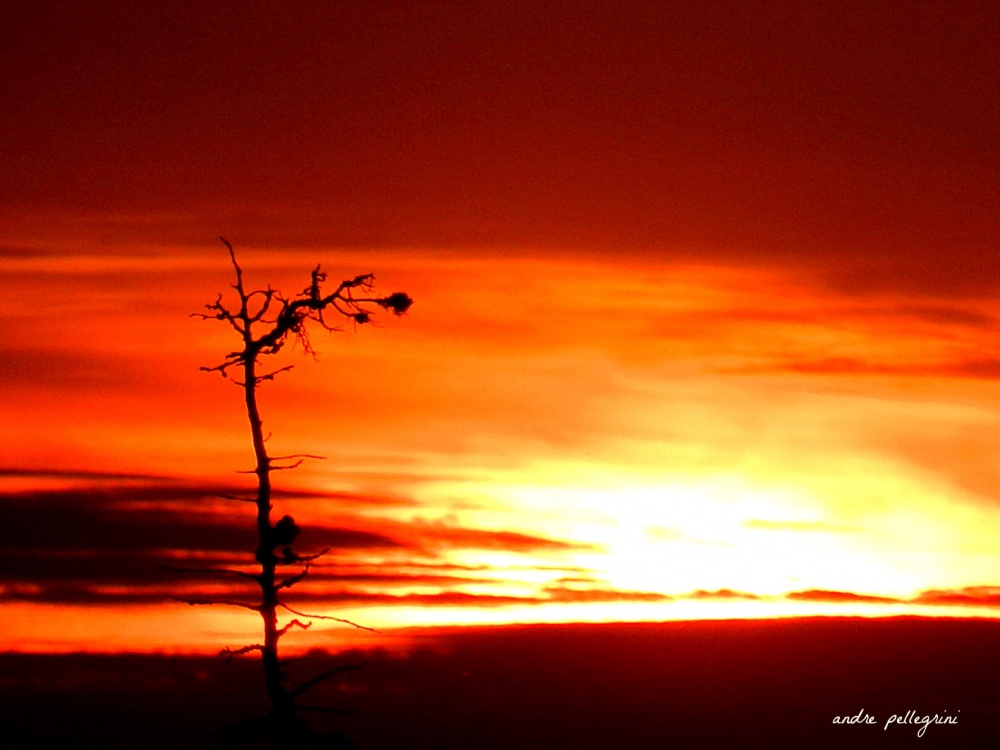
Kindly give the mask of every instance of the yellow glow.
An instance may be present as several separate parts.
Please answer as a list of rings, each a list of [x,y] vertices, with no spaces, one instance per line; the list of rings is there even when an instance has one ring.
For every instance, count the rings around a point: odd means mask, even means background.
[[[976,320],[992,320],[990,305],[978,300],[931,300],[895,295],[852,298],[820,286],[807,275],[777,269],[597,260],[524,253],[501,260],[404,251],[367,252],[326,249],[277,252],[246,248],[247,281],[295,291],[317,259],[332,272],[367,270],[418,300],[408,318],[314,340],[319,362],[292,348],[280,355],[297,369],[260,391],[265,422],[275,454],[310,452],[330,457],[276,477],[279,488],[348,493],[357,500],[312,499],[295,507],[299,523],[385,536],[389,545],[338,550],[334,563],[370,567],[358,582],[306,582],[302,588],[321,601],[325,586],[347,605],[319,610],[380,627],[414,624],[724,617],[822,613],[955,612],[909,602],[924,590],[989,586],[1000,579],[1000,561],[990,530],[1000,526],[993,440],[1000,412],[1000,385],[975,369],[994,333]],[[10,326],[5,345],[21,357],[0,407],[10,466],[159,476],[182,483],[241,483],[252,459],[239,391],[221,377],[198,372],[234,345],[225,329],[187,316],[231,283],[223,254],[165,247],[148,258],[140,246],[113,257],[90,253],[3,259],[2,268],[21,279],[0,302],[0,314],[23,317],[38,287],[58,283],[64,294],[25,326]],[[12,644],[131,643],[144,648],[160,640],[231,645],[252,640],[258,624],[252,613],[216,613],[179,605],[80,608],[16,600],[4,628]],[[4,477],[7,493],[88,488],[85,479],[21,477]],[[789,601],[780,597],[805,590],[888,598],[902,602]],[[200,498],[197,511],[215,519],[238,515],[230,503]],[[12,595],[44,599],[44,586],[26,581]],[[32,632],[39,610],[63,614]],[[93,592],[121,592],[98,581]],[[993,616],[987,606],[966,611]]]

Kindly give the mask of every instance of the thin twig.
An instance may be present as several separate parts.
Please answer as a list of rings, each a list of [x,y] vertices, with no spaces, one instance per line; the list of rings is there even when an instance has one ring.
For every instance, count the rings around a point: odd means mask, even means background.
[[[229,663],[234,656],[238,656],[253,652],[254,651],[263,651],[263,646],[259,644],[254,644],[235,649],[225,648],[220,651],[220,655],[224,655],[227,657],[226,662]]]
[[[197,599],[190,599],[179,597],[173,597],[178,601],[185,603],[191,606],[207,605],[206,606],[222,605],[238,607],[260,613],[261,609],[261,605],[253,605],[242,602],[231,600]]]
[[[311,623],[304,623],[297,619],[293,619],[287,624],[276,632],[276,636],[280,637],[286,634],[291,628],[296,627],[300,628],[303,630],[307,630],[311,627]]]
[[[374,628],[361,625],[350,620],[331,616],[305,613],[294,609],[282,602],[278,602],[278,606],[294,614],[312,619],[326,620],[340,622],[354,627],[363,630],[376,633],[380,632]]]

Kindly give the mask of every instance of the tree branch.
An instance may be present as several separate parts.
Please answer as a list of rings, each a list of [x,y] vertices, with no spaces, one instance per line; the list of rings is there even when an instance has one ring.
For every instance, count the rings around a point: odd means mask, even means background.
[[[272,381],[276,375],[292,370],[295,365],[288,365],[262,375],[258,375],[256,379],[258,382],[265,381]]]
[[[309,569],[308,564],[305,569],[300,573],[284,579],[275,585],[275,592],[283,589],[290,588],[308,576]]]
[[[278,630],[277,630],[276,634],[279,638],[287,633],[291,629],[294,627],[298,627],[305,631],[311,627],[311,623],[303,623],[297,619],[293,619],[286,625]]]
[[[179,597],[173,597],[178,601],[185,603],[191,606],[208,605],[222,605],[238,607],[260,613],[261,609],[261,605],[253,605],[233,600],[194,599],[190,599]]]
[[[259,644],[254,644],[235,649],[225,648],[220,651],[220,655],[225,655],[227,664],[231,661],[234,656],[238,656],[253,652],[254,651],[262,651],[264,647]]]
[[[330,549],[328,546],[318,553],[310,555],[295,555],[290,559],[283,561],[287,564],[310,563],[322,557],[328,553]]]
[[[230,500],[247,503],[256,503],[256,498],[241,497],[235,495],[221,494],[216,496],[225,500]]]
[[[323,615],[305,613],[294,609],[284,603],[279,601],[277,605],[294,614],[311,619],[316,619],[340,622],[365,631],[378,633],[379,631],[373,628],[364,626],[346,619]]]

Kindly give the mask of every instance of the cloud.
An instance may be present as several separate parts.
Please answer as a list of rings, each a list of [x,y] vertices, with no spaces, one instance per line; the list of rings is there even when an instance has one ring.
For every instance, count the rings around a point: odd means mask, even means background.
[[[0,548],[45,552],[90,551],[148,551],[164,549],[238,551],[253,549],[253,527],[229,518],[208,513],[201,509],[198,502],[215,497],[212,488],[154,485],[141,487],[109,487],[35,491],[0,496]]]
[[[161,386],[168,381],[155,367],[140,361],[124,359],[116,354],[102,355],[84,351],[73,351],[32,347],[8,347],[4,353],[4,365],[0,372],[0,383],[9,387],[27,387],[33,390],[52,389],[68,389],[90,391],[117,390],[124,384],[140,383],[149,388]]]
[[[877,362],[856,357],[844,356],[813,359],[792,359],[765,364],[731,368],[725,370],[732,373],[759,374],[773,372],[790,372],[811,375],[849,376],[856,375],[877,375],[911,377],[944,377],[993,380],[1000,378],[1000,358],[982,358],[944,362],[933,362],[896,364],[889,362]]]
[[[536,596],[522,596],[443,590],[438,592],[395,594],[379,591],[343,588],[338,590],[296,590],[285,599],[294,608],[398,606],[491,608],[517,606],[539,606],[555,604],[668,601],[671,597],[653,592],[618,591],[609,589],[585,590],[546,588]],[[0,585],[0,601],[28,601],[49,603],[118,606],[191,600],[218,603],[221,607],[225,601],[254,602],[260,596],[252,590],[237,591],[222,587],[210,588],[178,585],[154,587],[76,585],[72,582],[36,584],[11,583]]]
[[[54,479],[63,480],[137,480],[169,482],[169,478],[161,475],[142,473],[128,473],[73,469],[45,469],[18,467],[0,467],[0,477],[29,478],[33,479],[50,480]]]
[[[707,599],[717,599],[730,600],[734,599],[757,600],[762,597],[749,593],[724,588],[712,591],[697,590],[686,595],[684,598],[700,600]]]
[[[408,537],[413,543],[425,548],[434,550],[460,548],[498,550],[519,553],[566,550],[587,550],[594,549],[592,545],[552,539],[516,532],[473,529],[440,525],[417,523],[405,527]]]
[[[78,487],[0,493],[0,578],[6,582],[0,598],[66,602],[131,603],[200,596],[207,586],[214,597],[253,593],[253,586],[235,576],[213,575],[207,569],[222,568],[252,572],[256,535],[250,507],[219,498],[240,493],[240,489],[224,485],[194,485],[167,478],[94,472],[46,471],[6,468],[5,475],[85,483]],[[324,548],[335,550],[336,563],[318,562],[296,595],[334,600],[367,600],[376,595],[396,603],[399,597],[385,592],[408,587],[443,590],[470,585],[503,585],[503,571],[484,566],[451,565],[442,557],[447,551],[463,549],[502,550],[516,555],[582,549],[583,545],[505,530],[488,530],[368,518],[358,510],[411,503],[408,498],[294,491],[280,494],[284,508],[306,519],[313,504],[332,501],[341,509],[334,522],[301,520],[303,531],[296,549],[303,553]],[[383,561],[381,566],[350,564],[359,557]],[[503,596],[484,599],[489,604],[503,603]],[[554,572],[567,573],[577,569],[553,567]],[[330,594],[330,585],[343,590]]]
[[[562,603],[629,602],[656,602],[669,600],[673,597],[657,592],[644,592],[597,588],[572,588],[559,586],[561,587],[546,587],[544,591],[547,597],[546,601]]]
[[[568,588],[560,586],[548,586],[540,589],[537,595],[532,596],[472,593],[461,591],[444,591],[433,593],[412,593],[397,595],[382,592],[345,590],[333,592],[327,591],[306,592],[303,597],[297,591],[295,597],[316,603],[392,606],[457,606],[472,607],[539,606],[553,604],[630,602],[658,602],[670,600],[670,596],[655,592],[627,591],[603,588],[595,589]]]
[[[954,606],[991,608],[1000,607],[1000,586],[973,586],[954,589],[927,589],[910,599],[857,594],[850,592],[827,590],[807,590],[787,593],[784,597],[793,600],[832,603],[914,604],[934,606]]]
[[[874,603],[885,604],[900,603],[906,601],[893,598],[858,594],[851,592],[847,592],[831,590],[810,589],[786,594],[785,598],[798,601],[805,601],[831,603]]]
[[[454,575],[415,574],[396,572],[391,568],[384,572],[373,572],[353,573],[343,572],[338,564],[332,564],[325,568],[315,565],[310,568],[309,581],[315,583],[327,581],[355,585],[373,585],[381,588],[404,587],[444,587],[474,584],[497,584],[502,583],[501,579],[494,577],[481,577]]]
[[[956,589],[933,589],[924,591],[914,599],[915,603],[945,606],[966,606],[991,608],[1000,607],[1000,586],[973,586]]]
[[[957,377],[963,377],[994,380],[1000,378],[1000,358],[981,358],[973,360],[964,361],[942,367],[940,371],[944,374],[951,374]]]
[[[991,331],[996,329],[998,321],[995,316],[979,311],[956,306],[938,305],[910,304],[894,308],[891,312],[900,315],[916,318],[931,323],[946,326],[958,326]]]

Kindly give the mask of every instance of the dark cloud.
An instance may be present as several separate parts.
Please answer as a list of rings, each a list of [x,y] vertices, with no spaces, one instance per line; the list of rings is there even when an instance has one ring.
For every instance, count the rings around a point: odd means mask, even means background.
[[[105,488],[28,492],[0,497],[0,548],[24,551],[62,552],[71,551],[125,551],[144,552],[163,549],[202,551],[245,551],[254,549],[254,529],[251,523],[241,523],[234,517],[219,517],[199,509],[197,502],[214,496],[204,488],[183,488],[155,486],[139,488]]]
[[[980,359],[963,361],[942,367],[940,371],[944,374],[948,374],[958,377],[964,377],[976,379],[986,379],[991,380],[1000,378],[1000,358],[982,358]]]
[[[311,583],[323,582],[340,583],[352,585],[371,585],[381,588],[406,587],[412,586],[445,588],[458,585],[479,584],[498,584],[503,582],[497,577],[478,577],[451,575],[419,575],[389,571],[384,572],[352,573],[341,572],[335,563],[327,569],[317,566],[311,567],[309,577]]]
[[[509,531],[495,531],[426,524],[414,524],[408,527],[409,536],[414,542],[431,549],[444,549],[459,548],[501,550],[520,553],[543,551],[574,550],[594,549],[592,545],[569,542]]]
[[[947,362],[895,364],[888,362],[878,362],[852,357],[832,357],[819,359],[779,361],[769,364],[727,369],[728,373],[758,374],[768,372],[790,372],[808,375],[845,376],[860,375],[874,375],[900,377],[945,377],[990,380],[1000,378],[1000,358],[985,358]]]
[[[58,257],[61,254],[59,250],[51,247],[47,248],[38,248],[16,245],[5,242],[0,242],[0,257],[11,259],[28,259]]]
[[[87,470],[83,469],[47,469],[16,467],[0,467],[0,477],[30,478],[35,479],[81,480],[94,481],[98,480],[109,481],[124,481],[128,480],[143,481],[153,481],[167,483],[173,481],[168,477],[154,474],[138,473],[127,473]]]
[[[9,348],[5,349],[3,367],[0,371],[0,384],[10,387],[27,386],[39,390],[46,388],[56,391],[67,389],[93,391],[116,390],[127,384],[128,388],[160,386],[167,381],[154,367],[137,360],[124,358],[117,354],[100,355],[88,352],[41,348]]]
[[[892,293],[915,297],[925,297],[986,300],[996,298],[1000,281],[988,247],[988,237],[996,237],[999,228],[990,226],[993,222],[983,215],[976,230],[966,226],[964,244],[958,245],[944,233],[955,228],[953,218],[942,218],[936,232],[915,242],[910,253],[903,244],[908,233],[904,228],[898,237],[882,240],[897,246],[874,260],[866,253],[839,252],[823,263],[821,258],[810,259],[817,278],[835,292],[856,297],[871,297]]]
[[[0,598],[66,602],[123,603],[194,597],[208,584],[217,586],[217,595],[253,594],[253,581],[210,570],[222,568],[252,572],[256,534],[249,505],[221,499],[240,495],[242,489],[225,485],[193,485],[168,478],[67,471],[44,472],[6,467],[5,475],[73,482],[72,488],[0,493],[0,579],[5,582]],[[504,572],[485,566],[458,566],[434,560],[444,550],[475,549],[503,550],[518,554],[580,549],[580,545],[520,533],[371,519],[357,512],[367,507],[409,504],[407,498],[293,491],[275,494],[286,510],[306,518],[313,503],[335,501],[340,508],[335,523],[303,521],[300,553],[331,549],[330,563],[320,560],[297,596],[335,601],[360,600],[405,586],[436,587],[444,592],[461,585],[499,582]],[[383,557],[388,561],[379,569],[351,562],[356,555]],[[569,572],[576,569],[552,567],[554,571]],[[389,604],[401,599],[386,594]],[[503,597],[485,600],[503,604]]]
[[[936,305],[914,305],[901,306],[891,311],[896,314],[903,315],[945,326],[958,326],[991,331],[997,328],[997,317],[977,311],[965,309],[960,307]]]
[[[243,552],[254,548],[254,530],[248,505],[232,501],[231,512],[220,513],[219,506],[225,499],[246,496],[245,488],[228,485],[189,485],[156,477],[152,482],[116,484],[103,481],[98,485],[0,494],[0,548],[69,551],[173,550]],[[405,547],[409,544],[372,530],[325,525],[311,525],[307,532],[312,545],[352,549],[367,548],[377,549]],[[275,492],[274,498],[290,502],[334,501],[350,508],[405,504],[402,498],[345,493]],[[72,472],[46,473],[49,478],[113,479],[116,475]],[[11,475],[32,475],[37,473],[8,469]]]
[[[370,590],[337,589],[326,591],[296,590],[284,599],[296,611],[302,608],[395,606],[492,608],[518,606],[540,606],[548,604],[654,601],[663,601],[670,598],[660,594],[637,592],[619,592],[611,590],[585,591],[554,589],[537,596],[519,596],[496,594],[478,594],[448,590],[432,593],[395,594]],[[132,586],[102,587],[61,583],[51,583],[38,586],[15,584],[3,586],[0,600],[112,606],[123,606],[176,600],[180,603],[190,600],[224,607],[227,601],[253,603],[257,597],[252,591],[235,591],[231,588],[218,588],[207,591],[203,588],[179,585],[150,589]]]
[[[30,586],[14,583],[0,587],[0,601],[24,601],[44,604],[123,606],[160,603],[173,599],[175,595],[183,596],[193,593],[179,587],[175,594],[163,590],[154,592],[134,586],[120,586],[109,589],[85,585],[79,585],[72,583],[50,583]]]
[[[243,560],[234,560],[232,555],[199,555],[195,558],[182,558],[161,550],[78,551],[74,553],[63,551],[48,551],[21,548],[0,550],[0,580],[31,585],[66,584],[76,586],[95,584],[102,586],[142,586],[169,583],[179,580],[177,574],[168,569],[180,566],[230,568],[251,562],[252,557],[248,552]]]

